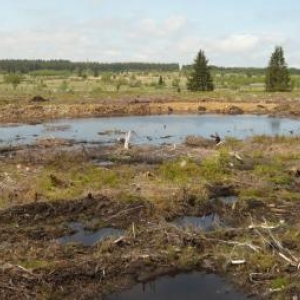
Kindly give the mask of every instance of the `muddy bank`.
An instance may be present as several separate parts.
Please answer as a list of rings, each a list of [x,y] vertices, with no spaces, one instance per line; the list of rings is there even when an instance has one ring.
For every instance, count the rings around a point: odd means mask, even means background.
[[[1,262],[2,271],[0,276],[1,288],[1,299],[23,299],[30,298],[43,299],[48,297],[63,299],[100,299],[114,291],[119,291],[123,288],[132,286],[137,282],[146,282],[165,274],[174,274],[195,269],[218,272],[222,271],[212,257],[213,242],[207,242],[205,236],[197,231],[185,231],[165,221],[162,214],[158,217],[152,210],[147,212],[148,222],[142,222],[141,212],[135,207],[126,207],[126,218],[122,220],[122,212],[111,201],[110,206],[111,211],[109,215],[105,213],[106,209],[97,210],[107,218],[117,218],[119,226],[127,227],[128,220],[133,221],[134,227],[130,223],[124,236],[118,239],[110,238],[91,247],[78,244],[63,245],[55,242],[55,236],[64,232],[52,231],[52,239],[44,238],[48,229],[58,225],[55,215],[43,225],[41,220],[37,220],[35,224],[22,222],[31,210],[29,206],[12,208],[1,213],[0,225],[5,228],[1,240],[1,254],[5,260]],[[41,216],[48,205],[38,205]],[[65,204],[53,204],[55,208],[64,210]],[[78,213],[77,218],[83,215],[83,211],[79,210],[73,214],[72,219]],[[70,220],[69,216],[65,214],[66,218],[60,217],[60,222]],[[33,235],[37,229],[45,235]],[[14,236],[14,239],[9,238],[8,234]],[[77,203],[85,204],[85,200]],[[69,207],[75,207],[73,202]],[[13,252],[9,247],[13,245]]]
[[[4,259],[1,263],[2,272],[0,276],[1,288],[1,299],[25,299],[29,298],[42,299],[48,298],[71,299],[102,299],[114,292],[119,292],[138,283],[146,283],[163,275],[175,274],[195,270],[224,274],[238,287],[243,290],[245,295],[252,295],[254,299],[271,299],[277,292],[270,292],[264,287],[272,280],[276,280],[286,274],[291,278],[297,276],[297,267],[288,267],[278,258],[273,258],[277,264],[277,270],[263,270],[252,256],[257,255],[255,249],[260,249],[264,244],[261,239],[261,235],[268,239],[268,229],[264,229],[257,223],[260,234],[256,233],[254,229],[247,226],[215,230],[208,233],[191,228],[183,229],[165,221],[162,215],[153,215],[153,211],[147,211],[148,222],[141,222],[140,210],[127,208],[126,217],[123,222],[118,221],[118,225],[126,227],[128,220],[138,220],[132,225],[128,226],[123,237],[117,239],[112,237],[89,247],[79,244],[60,244],[55,241],[56,237],[67,232],[52,231],[52,238],[49,239],[42,235],[33,235],[38,228],[42,232],[47,233],[47,227],[52,228],[58,225],[56,217],[42,226],[39,220],[36,225],[23,223],[22,220],[27,214],[29,207],[11,208],[1,214],[9,217],[9,224],[7,219],[0,219],[0,227],[14,227],[10,232],[10,236],[15,235],[14,239],[9,238],[5,233],[1,240],[1,254]],[[112,203],[110,217],[116,216],[120,213]],[[235,218],[230,206],[224,212],[228,218]],[[271,248],[262,250],[274,255],[277,250]],[[296,294],[292,288],[286,292],[288,297]],[[60,217],[60,223],[70,219],[66,214],[66,219]],[[247,263],[237,261],[242,257],[246,259]],[[62,208],[66,205],[56,204],[56,208]],[[242,242],[245,236],[250,240],[246,243]],[[44,210],[43,204],[39,210],[41,214]],[[279,234],[282,229],[279,228],[274,234]],[[77,218],[83,216],[82,210]],[[15,224],[23,227],[18,229]]]
[[[108,103],[94,104],[53,104],[49,103],[41,104],[34,104],[2,105],[0,108],[0,123],[37,123],[52,119],[67,118],[90,117],[118,116],[141,115],[149,115],[177,113],[213,113],[236,114],[246,113],[261,114],[269,114],[277,112],[277,104],[271,103],[265,103],[262,105],[255,102],[237,103],[210,101],[201,102],[197,101],[188,102],[166,102],[153,100],[145,103],[137,101],[122,102],[122,101],[112,104]],[[294,115],[296,111],[291,109]]]

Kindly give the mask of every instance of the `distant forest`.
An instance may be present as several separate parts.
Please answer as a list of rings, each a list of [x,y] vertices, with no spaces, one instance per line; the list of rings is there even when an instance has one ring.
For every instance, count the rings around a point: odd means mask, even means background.
[[[97,72],[110,72],[143,71],[179,71],[179,64],[175,63],[141,63],[137,62],[123,63],[109,63],[87,62],[72,62],[68,60],[0,60],[0,72],[19,72],[24,74],[41,70],[67,71],[72,72],[88,71]]]
[[[210,66],[211,71],[217,73],[236,73],[236,74],[240,73],[252,75],[264,75],[266,70],[266,68],[251,67],[224,67],[214,66]],[[300,69],[294,68],[289,68],[290,74],[293,75],[300,75]],[[182,71],[187,71],[191,70],[193,66],[191,65],[185,65],[183,66],[182,67]]]
[[[24,74],[44,70],[46,70],[76,72],[90,71],[94,73],[94,74],[104,72],[134,72],[132,71],[149,72],[153,71],[160,72],[170,72],[179,71],[181,66],[177,63],[143,63],[139,62],[117,63],[82,62],[74,62],[67,60],[31,60],[7,59],[5,60],[0,60],[0,72],[4,73],[11,72],[19,72]],[[245,67],[227,67],[209,66],[213,72],[224,73],[242,73],[252,75],[261,75],[265,74],[265,68]],[[294,68],[289,68],[290,74],[295,75],[300,75],[300,69]],[[182,72],[187,72],[191,69],[192,65],[183,65],[181,68]]]

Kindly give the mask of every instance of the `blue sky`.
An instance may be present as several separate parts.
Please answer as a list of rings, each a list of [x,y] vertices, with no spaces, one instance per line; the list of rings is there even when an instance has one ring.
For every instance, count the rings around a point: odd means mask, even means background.
[[[300,67],[300,36],[298,30],[300,26],[300,0],[154,0],[150,1],[140,0],[53,0],[49,1],[33,0],[0,0],[1,7],[0,14],[1,25],[0,30],[0,59],[13,58],[38,59],[69,59],[75,61],[98,61],[102,62],[131,61],[192,63],[199,49],[204,50],[210,64],[222,66],[253,66],[262,67],[267,65],[271,53],[277,44],[283,47],[288,65],[292,67]]]

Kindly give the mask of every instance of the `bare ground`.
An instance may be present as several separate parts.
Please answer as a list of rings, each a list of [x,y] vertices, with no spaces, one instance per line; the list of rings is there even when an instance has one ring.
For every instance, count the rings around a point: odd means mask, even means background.
[[[32,123],[37,123],[49,119],[64,118],[69,117],[73,118],[78,117],[94,117],[113,116],[136,115],[165,114],[168,113],[215,113],[234,114],[247,113],[264,114],[281,113],[294,115],[299,113],[298,108],[292,104],[287,104],[289,108],[283,107],[277,103],[264,101],[256,102],[258,101],[237,103],[224,100],[220,101],[205,99],[182,102],[158,99],[154,100],[119,101],[111,103],[102,102],[98,104],[51,104],[47,103],[43,104],[16,104],[4,105],[0,107],[0,123],[7,123],[21,122]]]
[[[1,148],[1,192],[5,200],[0,211],[0,268],[0,299],[99,299],[108,294],[131,286],[137,282],[145,282],[161,275],[191,270],[202,270],[222,274],[257,299],[297,299],[300,295],[298,282],[300,249],[298,241],[300,224],[298,219],[299,205],[299,157],[300,143],[296,136],[285,141],[279,139],[253,140],[228,146],[232,150],[226,159],[220,160],[224,167],[224,180],[213,180],[209,172],[204,183],[200,182],[185,184],[178,182],[166,183],[162,189],[154,179],[160,175],[161,167],[168,163],[179,162],[181,173],[194,171],[185,167],[189,157],[198,166],[205,160],[223,152],[209,141],[193,137],[175,150],[168,146],[158,149],[154,147],[133,147],[127,152],[119,145],[108,147],[90,147],[86,153],[68,142],[60,141],[56,143]],[[114,105],[99,104],[65,105],[40,105],[2,106],[0,114],[0,122],[37,122],[48,118],[167,113],[179,112],[258,113],[298,116],[299,110],[294,103],[233,103],[197,100],[188,103],[155,101],[145,102],[140,99],[130,103]],[[71,163],[85,166],[96,160],[105,160],[113,156],[115,165],[111,168],[121,176],[127,170],[133,170],[128,185],[86,191],[79,197],[68,199],[50,200],[36,192],[34,187],[23,188],[34,172],[37,177],[41,169],[50,165],[53,169],[50,178],[54,187],[58,189],[72,188],[72,183],[57,174],[57,148],[68,153],[59,157],[67,170]],[[109,238],[90,247],[79,244],[60,244],[56,239],[74,232],[68,224],[75,221],[83,223],[85,227],[94,230],[105,227],[123,228],[126,232],[121,239]],[[175,217],[188,215],[204,216],[213,213],[218,214],[225,225],[212,231],[199,231],[189,228],[185,230],[170,223]],[[210,200],[222,196],[238,195],[240,200],[232,205]],[[18,169],[18,181],[9,181],[5,173],[14,174],[12,170]],[[280,158],[280,164],[273,165],[274,157]],[[126,200],[120,200],[124,193],[126,188]],[[201,185],[201,192],[196,185]]]

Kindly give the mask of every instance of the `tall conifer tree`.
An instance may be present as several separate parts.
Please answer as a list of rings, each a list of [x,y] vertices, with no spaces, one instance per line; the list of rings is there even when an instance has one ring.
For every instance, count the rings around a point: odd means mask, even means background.
[[[200,50],[198,53],[193,66],[193,70],[189,78],[188,77],[187,86],[188,90],[193,91],[212,91],[214,90],[214,86],[213,82],[208,65],[208,60],[206,59],[204,51]]]
[[[266,73],[266,80],[265,78],[266,90],[268,92],[278,92],[291,91],[291,82],[287,65],[285,61],[284,54],[282,47],[278,46],[276,46],[274,51],[271,56],[268,67],[267,66]]]

